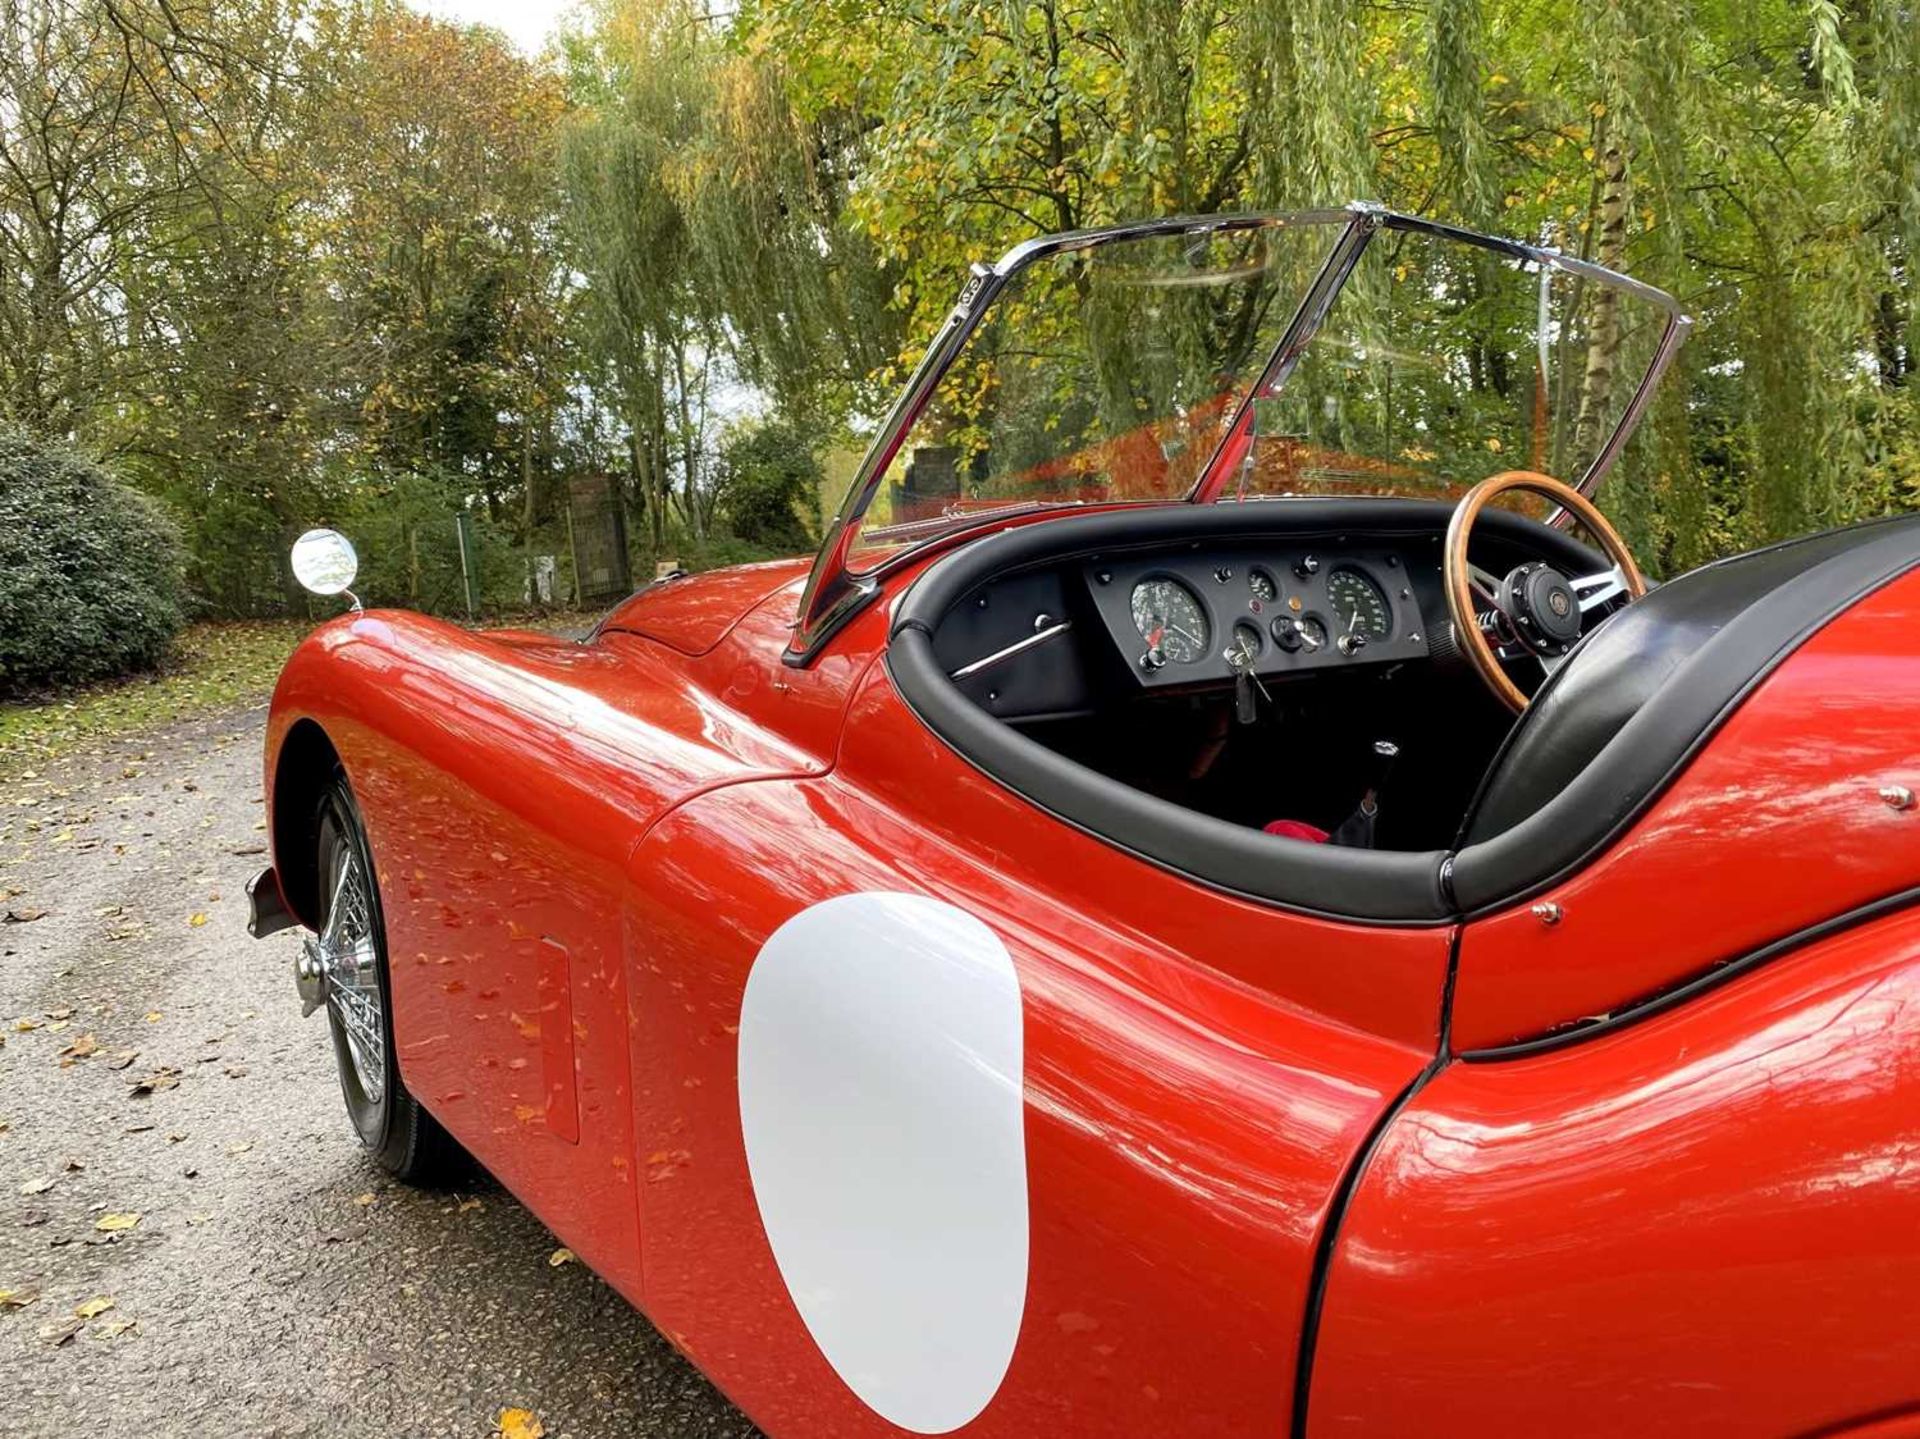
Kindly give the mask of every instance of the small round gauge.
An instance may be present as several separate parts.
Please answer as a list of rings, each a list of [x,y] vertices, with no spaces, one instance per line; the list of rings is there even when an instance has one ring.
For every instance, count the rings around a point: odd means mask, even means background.
[[[1265,636],[1257,624],[1243,619],[1235,622],[1223,657],[1237,667],[1245,667],[1259,658],[1265,647]]]
[[[1281,649],[1289,653],[1315,653],[1327,644],[1327,629],[1318,615],[1308,614],[1299,616],[1285,615],[1275,618],[1271,627],[1275,641]]]
[[[1166,659],[1180,663],[1192,663],[1203,657],[1209,648],[1210,625],[1203,607],[1192,591],[1179,581],[1167,578],[1143,580],[1133,588],[1130,604],[1131,615],[1136,628],[1151,650],[1158,650]]]
[[[1392,630],[1392,613],[1386,596],[1376,583],[1359,570],[1343,567],[1332,571],[1326,581],[1329,603],[1334,611],[1333,628],[1338,637],[1360,636],[1373,641],[1386,639]]]
[[[1252,597],[1264,603],[1274,602],[1278,596],[1278,588],[1272,576],[1265,569],[1255,568],[1249,571],[1249,589]]]

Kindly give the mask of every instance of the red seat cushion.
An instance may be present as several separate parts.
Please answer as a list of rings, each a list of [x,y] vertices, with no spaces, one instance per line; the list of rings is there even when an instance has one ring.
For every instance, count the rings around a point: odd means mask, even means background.
[[[1329,838],[1329,832],[1306,822],[1288,819],[1279,819],[1264,825],[1264,832],[1271,835],[1314,843],[1325,843]]]

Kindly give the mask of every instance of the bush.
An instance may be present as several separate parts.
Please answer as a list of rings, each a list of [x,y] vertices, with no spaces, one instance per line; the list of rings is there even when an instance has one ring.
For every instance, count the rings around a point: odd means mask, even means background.
[[[807,552],[814,543],[801,513],[814,505],[823,474],[800,430],[786,421],[772,420],[732,432],[724,441],[721,456],[720,506],[734,535],[748,545],[775,554],[789,555]]]
[[[84,683],[158,665],[183,624],[183,553],[178,530],[154,500],[117,482],[96,464],[11,430],[0,429],[0,694]]]

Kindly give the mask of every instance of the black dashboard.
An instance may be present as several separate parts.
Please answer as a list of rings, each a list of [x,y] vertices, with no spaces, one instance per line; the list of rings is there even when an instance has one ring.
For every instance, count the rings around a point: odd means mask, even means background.
[[[1219,537],[1079,555],[998,575],[972,589],[947,609],[932,635],[936,658],[963,695],[1006,720],[1060,716],[1095,710],[1126,695],[1221,687],[1246,672],[1264,684],[1345,671],[1370,671],[1453,654],[1446,629],[1438,532],[1422,534]]]
[[[1080,572],[1104,629],[1140,684],[1150,688],[1235,678],[1241,671],[1269,679],[1306,671],[1419,659],[1428,655],[1427,620],[1406,553],[1392,546],[1317,548],[1250,544],[1199,548],[1179,553],[1089,563]]]

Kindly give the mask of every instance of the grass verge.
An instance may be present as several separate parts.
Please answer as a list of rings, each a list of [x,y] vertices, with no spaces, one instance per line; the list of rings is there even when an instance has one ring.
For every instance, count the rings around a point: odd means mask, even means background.
[[[248,700],[266,700],[289,653],[312,625],[304,620],[204,623],[187,628],[166,667],[155,673],[101,684],[47,698],[0,704],[0,778],[10,777],[99,740],[133,733]]]

